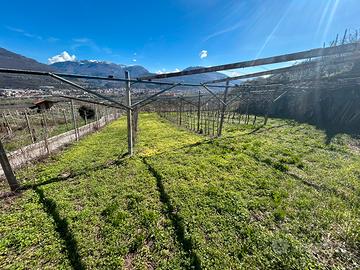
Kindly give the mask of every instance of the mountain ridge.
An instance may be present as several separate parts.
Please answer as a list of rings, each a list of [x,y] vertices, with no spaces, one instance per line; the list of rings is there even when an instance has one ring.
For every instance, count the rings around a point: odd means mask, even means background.
[[[41,63],[35,60],[10,51],[0,47],[0,68],[19,69],[43,71],[95,76],[104,77],[112,76],[116,78],[124,78],[125,70],[129,70],[131,78],[139,78],[145,76],[155,75],[155,73],[151,73],[148,69],[140,65],[129,65],[117,64],[105,61],[91,60],[82,60],[57,62],[49,65]],[[0,79],[6,77],[0,84],[0,87],[30,88],[39,85],[49,85],[49,80],[27,76],[26,81],[22,82],[23,81],[18,79],[26,77],[22,75],[17,76],[18,81],[14,80],[15,76],[1,74]],[[228,77],[225,74],[217,72],[212,72],[210,73],[198,74],[167,79],[166,81],[171,82],[192,83],[190,84],[202,83],[208,81],[220,79]],[[92,83],[92,86],[99,87],[110,88],[115,87],[115,83],[107,83],[98,81]],[[187,70],[201,68],[200,66],[191,66],[183,70]],[[135,87],[145,87],[141,83],[140,86],[135,84]]]

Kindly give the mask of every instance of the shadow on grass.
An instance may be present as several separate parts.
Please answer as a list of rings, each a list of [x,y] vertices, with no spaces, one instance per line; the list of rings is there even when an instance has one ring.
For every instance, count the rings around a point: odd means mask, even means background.
[[[65,218],[61,217],[58,211],[56,202],[50,199],[45,197],[43,190],[39,188],[35,188],[34,190],[39,197],[41,203],[43,207],[46,212],[54,221],[55,229],[61,238],[64,242],[65,246],[65,251],[68,258],[73,269],[86,269],[82,262],[78,250],[77,242],[69,227],[68,223]]]
[[[273,129],[280,128],[285,126],[289,126],[289,124],[283,124],[281,125],[274,126],[267,128],[265,128],[265,125],[262,125],[256,128],[250,132],[243,135],[248,135],[256,133],[260,133],[268,131]],[[263,128],[265,129],[262,129]]]
[[[194,245],[191,239],[185,236],[185,230],[184,223],[181,217],[177,213],[174,207],[171,203],[169,195],[166,192],[162,180],[162,178],[158,172],[147,162],[145,158],[142,158],[143,162],[147,167],[150,173],[156,178],[157,184],[157,188],[160,194],[160,200],[166,208],[166,213],[172,222],[173,226],[175,230],[178,242],[180,243],[183,249],[188,255],[190,259],[191,267],[193,269],[201,269],[201,263],[200,259],[194,251],[193,249]]]
[[[93,172],[100,170],[106,169],[112,166],[118,166],[122,165],[125,159],[128,155],[128,153],[123,153],[125,154],[120,155],[117,160],[111,160],[111,161],[101,165],[77,171],[76,173],[70,173],[67,175],[59,175],[38,183],[25,184],[20,187],[16,192],[0,192],[0,200],[4,200],[17,197],[21,195],[23,191],[34,189],[34,190],[39,187],[54,183],[66,181],[68,181],[71,179],[79,177],[88,175]]]
[[[67,175],[59,175],[39,183],[24,185],[19,189],[21,190],[25,190],[32,189],[53,183],[59,182],[66,181],[70,179],[88,175],[93,172],[100,170],[106,169],[112,166],[118,166],[123,164],[124,160],[128,155],[128,153],[123,153],[125,154],[120,155],[118,159],[109,161],[105,164],[103,164],[89,168],[85,168],[76,172],[77,173],[70,173]]]

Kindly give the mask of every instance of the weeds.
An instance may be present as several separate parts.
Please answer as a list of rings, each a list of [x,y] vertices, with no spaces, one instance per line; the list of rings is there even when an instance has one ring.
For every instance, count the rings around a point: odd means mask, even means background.
[[[52,159],[18,172],[18,176],[26,184],[35,183],[38,188],[25,190],[20,197],[10,201],[2,200],[0,210],[0,262],[3,268],[59,268],[146,269],[187,269],[193,267],[207,269],[353,269],[359,268],[360,220],[359,202],[360,188],[360,157],[348,144],[352,139],[340,135],[327,145],[325,134],[309,125],[270,119],[267,126],[252,132],[251,126],[226,124],[223,138],[210,139],[179,129],[174,125],[151,114],[142,114],[140,118],[140,127],[136,156],[126,159],[126,127],[124,119],[118,120],[101,131],[86,138]],[[75,258],[67,256],[71,250],[77,250]]]

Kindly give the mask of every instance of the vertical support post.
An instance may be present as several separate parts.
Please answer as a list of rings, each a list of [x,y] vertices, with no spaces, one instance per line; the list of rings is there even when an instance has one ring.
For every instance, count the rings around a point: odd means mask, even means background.
[[[214,138],[215,132],[215,113],[213,110],[212,115],[212,135]]]
[[[179,124],[179,110],[180,109],[176,110],[176,124]],[[179,106],[178,107],[179,109]]]
[[[197,132],[200,132],[200,128],[201,114],[201,92],[199,91],[198,99],[197,110]]]
[[[140,109],[136,108],[133,111],[132,117],[133,131],[133,144],[136,144],[137,135],[138,127],[138,110]]]
[[[180,119],[179,124],[181,127],[182,123],[182,115],[183,105],[183,101],[181,97],[180,102]]]
[[[26,113],[26,109],[24,112],[27,126],[31,139],[32,143],[36,142],[35,141],[34,138],[30,124],[30,123],[27,112]]]
[[[56,126],[56,122],[54,114],[54,111],[50,109],[50,113],[53,121],[53,125]]]
[[[267,123],[268,119],[268,114],[266,113],[264,120],[263,126],[264,124],[264,127]]]
[[[68,131],[69,130],[68,127],[68,123],[65,110],[63,110],[64,122],[65,122],[66,130]]]
[[[74,103],[72,99],[71,100],[71,110],[73,121],[74,128],[75,132],[75,137],[77,142],[79,140],[79,136],[78,132],[76,119],[74,107]]]
[[[133,154],[133,136],[132,117],[132,111],[131,109],[127,109],[127,121],[128,141],[128,153],[131,157]],[[125,71],[126,86],[126,105],[131,108],[131,101],[130,82],[130,76],[129,71]]]
[[[95,123],[95,128],[98,128],[100,123],[99,122],[99,112],[98,107],[99,106],[95,105],[95,115],[96,123],[95,121],[96,125]]]
[[[251,94],[248,94],[248,96],[246,106],[246,110],[245,115],[244,124],[248,124],[249,109],[249,103],[250,97],[249,95]]]
[[[5,121],[6,126],[8,135],[11,135],[12,134],[12,130],[8,120],[5,114],[6,113],[3,113],[3,117]]]
[[[20,188],[20,186],[16,179],[6,154],[5,150],[1,141],[0,139],[0,162],[6,178],[11,190],[11,191],[15,191]]]
[[[40,113],[42,114],[43,127],[44,133],[44,141],[46,150],[48,155],[50,154],[50,151],[48,143],[48,134],[47,123],[46,119],[45,114],[44,112]]]
[[[224,95],[224,96],[223,100],[224,104],[222,104],[222,108],[221,113],[219,126],[218,131],[218,137],[220,137],[222,133],[224,119],[226,108],[227,107],[226,104],[227,97],[229,86],[229,81],[227,81],[226,84]]]
[[[95,113],[96,121],[99,121],[99,112],[98,107],[99,106],[95,105]]]
[[[271,107],[271,105],[268,101],[266,104],[267,106],[266,105],[267,109],[266,107],[266,113],[265,113],[263,126],[265,126],[267,124],[268,120],[268,115],[270,111]]]
[[[207,119],[207,115],[206,110],[203,115],[204,123],[204,132],[203,132],[206,136],[207,132],[207,121],[208,123]]]
[[[256,122],[257,116],[255,114],[253,122],[253,126],[254,126]]]

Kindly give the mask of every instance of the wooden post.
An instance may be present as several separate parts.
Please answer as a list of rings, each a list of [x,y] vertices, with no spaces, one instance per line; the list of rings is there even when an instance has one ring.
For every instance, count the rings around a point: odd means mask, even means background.
[[[19,183],[17,181],[10,164],[6,154],[5,150],[1,141],[0,139],[0,162],[6,178],[11,190],[11,191],[15,191],[19,189],[20,187]]]
[[[12,130],[8,120],[5,114],[6,113],[3,113],[3,117],[5,121],[7,129],[8,136],[9,135],[13,134],[12,133]]]
[[[215,113],[213,110],[212,115],[212,136],[216,135],[215,134]]]
[[[95,105],[95,116],[96,122],[95,127],[99,128],[100,123],[99,122],[99,112],[98,107],[99,106]]]
[[[183,101],[184,100],[180,99],[180,119],[179,124],[181,127],[182,123],[182,115],[183,105]]]
[[[210,120],[210,112],[209,110],[207,114],[208,124],[208,135],[210,135],[210,129],[211,131],[210,127],[210,123],[211,125]]]
[[[48,156],[50,153],[50,151],[47,138],[48,136],[47,122],[46,119],[45,114],[44,112],[40,113],[42,114],[43,125],[44,137],[45,148],[46,148]]]
[[[268,120],[268,115],[270,111],[270,107],[271,108],[269,103],[267,101],[267,106],[265,116],[263,125],[265,126],[267,124]]]
[[[197,108],[197,132],[200,132],[200,128],[201,114],[201,92],[199,91],[198,101]]]
[[[68,128],[68,123],[65,110],[63,110],[63,114],[66,127],[66,130],[70,130]]]
[[[190,130],[193,130],[193,109],[191,105],[189,109],[190,109]]]
[[[30,124],[30,123],[27,112],[25,110],[24,112],[27,126],[31,139],[32,143],[36,142],[35,141],[34,138]]]
[[[176,123],[179,124],[179,110],[180,109],[176,110]],[[179,109],[179,106],[178,107]]]
[[[266,113],[264,118],[264,122],[263,125],[265,126],[267,124],[268,118],[268,113]]]
[[[50,109],[50,113],[53,121],[53,125],[56,126],[56,120],[54,115],[54,111]]]
[[[131,109],[127,109],[127,122],[128,142],[128,153],[131,157],[133,154],[133,136],[132,117],[132,111]],[[126,84],[126,105],[131,108],[131,98],[130,85],[130,81],[127,81]],[[129,71],[125,71],[125,78],[126,80],[130,80],[130,76]]]
[[[74,128],[75,132],[75,137],[77,142],[79,140],[79,136],[78,132],[76,119],[74,107],[74,103],[72,99],[71,102],[71,110],[73,121]]]
[[[253,126],[254,126],[256,122],[257,116],[255,114],[253,122]]]
[[[246,111],[245,115],[244,124],[248,124],[249,109],[249,101],[250,97],[248,97],[246,107]]]
[[[227,97],[229,86],[229,81],[227,81],[226,84],[224,95],[224,96],[223,100],[224,104],[222,104],[222,108],[221,113],[219,126],[218,131],[218,137],[220,137],[222,133],[224,119],[226,108],[227,107],[226,104]]]

